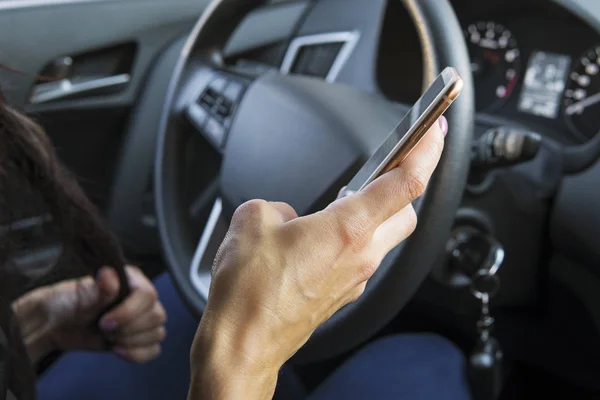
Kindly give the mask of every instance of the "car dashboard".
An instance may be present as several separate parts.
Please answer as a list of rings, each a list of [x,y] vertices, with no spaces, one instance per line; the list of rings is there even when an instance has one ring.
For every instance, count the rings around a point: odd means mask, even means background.
[[[534,0],[518,1],[493,0],[482,2],[454,0],[453,5],[463,28],[471,57],[471,66],[476,87],[476,107],[479,115],[491,121],[506,121],[554,138],[566,145],[585,142],[595,136],[600,125],[600,36],[585,22],[554,2]],[[421,81],[414,76],[422,76],[422,64],[417,35],[400,2],[389,2],[380,43],[378,69],[378,83],[381,90],[387,97],[405,103],[411,103],[418,98],[422,88]]]

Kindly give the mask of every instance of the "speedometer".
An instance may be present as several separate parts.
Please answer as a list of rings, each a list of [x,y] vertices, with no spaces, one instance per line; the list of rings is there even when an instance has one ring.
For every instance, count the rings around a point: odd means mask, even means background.
[[[516,41],[511,32],[502,25],[494,22],[478,22],[468,25],[465,32],[471,58],[471,67],[475,82],[476,105],[478,110],[489,110],[501,106],[511,95],[517,82],[520,68],[520,54]]]
[[[600,45],[592,48],[587,51],[575,62],[569,77],[569,81],[564,94],[564,112],[566,120],[575,133],[579,134],[584,139],[593,138],[600,130]]]

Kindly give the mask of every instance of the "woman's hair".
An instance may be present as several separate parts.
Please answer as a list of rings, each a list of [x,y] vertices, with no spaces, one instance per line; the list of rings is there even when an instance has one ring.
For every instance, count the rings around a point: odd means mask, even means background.
[[[111,233],[97,209],[88,199],[74,178],[60,162],[48,137],[40,126],[8,105],[0,92],[0,225],[0,296],[0,327],[8,339],[10,351],[8,378],[8,387],[19,400],[33,398],[35,385],[32,380],[34,376],[11,308],[12,302],[33,284],[10,262],[19,245],[10,237],[10,225],[23,206],[23,196],[37,198],[39,202],[33,201],[25,204],[41,204],[42,209],[34,211],[49,214],[53,225],[58,233],[63,249],[61,258],[52,272],[53,280],[63,279],[95,273],[101,266],[108,265],[115,268],[121,280],[121,297],[128,291],[124,269],[125,260],[118,242]]]

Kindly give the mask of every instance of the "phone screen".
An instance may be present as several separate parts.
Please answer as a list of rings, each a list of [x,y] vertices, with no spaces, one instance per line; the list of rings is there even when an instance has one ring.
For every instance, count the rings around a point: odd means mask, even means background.
[[[431,113],[435,105],[445,101],[443,99],[445,96],[448,103],[448,99],[445,95],[460,78],[453,68],[446,68],[429,87],[404,117],[376,151],[363,166],[353,178],[348,185],[346,191],[353,192],[361,190],[372,181],[377,178],[389,163],[393,162],[403,146],[409,145],[414,148],[416,144],[411,141],[411,137],[419,131],[419,127],[428,128],[423,126],[425,120],[428,113]],[[442,109],[445,110],[449,104]],[[406,149],[401,153],[406,153]]]

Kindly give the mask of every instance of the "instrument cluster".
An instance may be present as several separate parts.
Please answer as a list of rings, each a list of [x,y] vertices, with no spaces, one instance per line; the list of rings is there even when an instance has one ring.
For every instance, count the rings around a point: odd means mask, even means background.
[[[477,112],[481,120],[489,120],[489,125],[513,125],[551,137],[567,145],[584,143],[600,132],[600,34],[591,27],[586,20],[564,4],[546,0],[490,0],[475,2],[468,0],[450,0],[462,27],[471,59],[471,68],[474,79]],[[378,86],[388,98],[406,104],[412,104],[418,99],[423,89],[423,59],[418,35],[413,22],[400,2],[389,2],[380,39],[377,69]]]
[[[478,111],[493,114],[503,114],[510,113],[524,119],[532,117],[537,119],[564,123],[574,138],[583,141],[594,137],[600,130],[600,41],[580,53],[556,50],[556,42],[542,41],[522,51],[519,45],[520,41],[512,31],[503,24],[495,21],[483,20],[469,23],[464,30],[471,57],[471,69],[475,80],[476,104]]]

